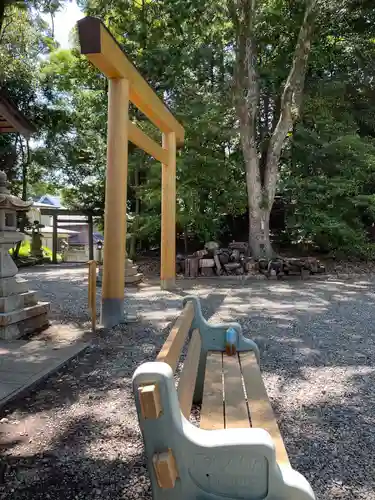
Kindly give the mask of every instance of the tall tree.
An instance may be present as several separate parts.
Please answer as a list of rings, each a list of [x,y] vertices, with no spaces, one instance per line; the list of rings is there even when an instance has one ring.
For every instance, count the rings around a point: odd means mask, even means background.
[[[0,32],[0,89],[7,97],[11,98],[20,111],[36,125],[37,129],[42,129],[45,123],[46,107],[44,102],[40,98],[40,63],[42,55],[46,55],[53,44],[47,23],[36,13],[23,7],[19,8],[16,3],[7,5],[5,12],[5,21]],[[7,171],[9,180],[13,182],[26,197],[26,187],[28,174],[31,167],[30,150],[25,140],[18,134],[0,135],[0,166]]]
[[[273,103],[268,95],[263,107],[263,122],[259,127],[260,105],[260,64],[261,51],[259,45],[258,22],[266,3],[255,0],[229,0],[229,8],[236,32],[235,95],[236,107],[239,123],[241,142],[246,171],[246,178],[249,213],[249,243],[253,255],[257,257],[264,255],[270,258],[273,253],[270,237],[269,222],[276,191],[280,158],[285,141],[299,115],[315,19],[317,14],[317,0],[306,0],[302,19],[289,71],[280,96],[273,96]],[[267,136],[265,154],[263,154],[264,143],[262,134]],[[268,2],[273,4],[272,9],[280,7],[280,2]],[[296,8],[296,18],[300,14]],[[271,109],[273,117],[270,121]],[[265,49],[272,50],[271,46]]]

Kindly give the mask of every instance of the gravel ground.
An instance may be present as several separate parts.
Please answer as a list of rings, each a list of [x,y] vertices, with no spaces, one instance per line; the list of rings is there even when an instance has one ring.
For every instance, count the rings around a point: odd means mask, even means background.
[[[143,360],[152,360],[165,339],[168,325],[180,308],[181,299],[189,293],[200,295],[205,314],[213,320],[236,320],[259,345],[262,353],[262,368],[267,389],[278,417],[292,465],[309,479],[319,499],[358,499],[375,500],[375,391],[374,307],[375,295],[373,283],[367,281],[249,282],[200,281],[182,281],[176,294],[160,291],[156,282],[128,289],[126,302],[128,310],[140,316],[137,323],[98,333],[87,351],[29,395],[10,404],[1,416],[8,420],[0,425],[3,454],[0,464],[0,498],[69,500],[122,499],[151,499],[150,489],[131,391],[131,375]],[[43,298],[52,301],[52,314],[55,322],[88,326],[86,269],[71,266],[66,268],[35,268],[22,273]]]

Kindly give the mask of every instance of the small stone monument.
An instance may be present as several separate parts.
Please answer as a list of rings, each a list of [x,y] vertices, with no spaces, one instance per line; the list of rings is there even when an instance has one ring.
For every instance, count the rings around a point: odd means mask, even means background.
[[[126,257],[125,262],[125,274],[124,276],[125,286],[130,285],[136,285],[143,280],[143,274],[138,271],[138,266],[134,264],[132,260]],[[96,281],[98,286],[102,286],[102,265],[100,265]]]
[[[16,244],[24,239],[24,234],[17,230],[17,212],[26,212],[32,204],[10,194],[7,188],[7,175],[0,170],[0,339],[12,340],[17,339],[36,330],[42,329],[48,325],[48,315],[50,304],[45,302],[37,302],[34,290],[29,292],[26,280],[16,279],[18,269],[9,253],[9,249],[13,248]]]
[[[31,255],[37,259],[38,260],[43,260],[43,256],[42,239],[40,229],[44,227],[44,225],[39,223],[39,221],[34,221],[32,228],[31,243]]]

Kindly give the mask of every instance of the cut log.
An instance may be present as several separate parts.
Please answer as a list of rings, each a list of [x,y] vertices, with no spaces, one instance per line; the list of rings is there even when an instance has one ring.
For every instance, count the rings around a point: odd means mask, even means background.
[[[229,248],[238,250],[244,253],[247,253],[248,249],[248,243],[246,242],[233,242],[229,244]]]
[[[201,259],[208,254],[208,251],[205,249],[201,250],[199,250],[195,252],[195,256]]]
[[[259,263],[252,259],[249,259],[246,264],[246,270],[250,273],[254,273],[254,274],[259,272]]]
[[[239,262],[240,258],[240,251],[235,249],[234,249],[231,254],[230,259],[231,261],[235,262]]]
[[[192,258],[187,258],[185,261],[185,276],[188,277],[197,277],[198,275],[199,263],[199,259],[194,257]]]
[[[217,276],[218,275],[220,275],[222,271],[222,268],[219,257],[218,255],[215,255],[214,258],[216,269]]]
[[[265,259],[259,259],[258,263],[259,267],[259,270],[262,272],[266,271],[268,268],[268,261]]]
[[[197,277],[199,273],[199,259],[191,259],[190,264],[190,276],[193,277]]]
[[[215,262],[214,258],[210,259],[200,259],[199,262],[199,267],[202,268],[211,268],[215,266]]]
[[[224,253],[220,253],[218,256],[221,264],[224,265],[228,263],[229,263],[229,255],[230,254],[222,252]]]
[[[232,262],[224,265],[225,270],[229,272],[233,271],[241,267],[241,264],[236,262]]]

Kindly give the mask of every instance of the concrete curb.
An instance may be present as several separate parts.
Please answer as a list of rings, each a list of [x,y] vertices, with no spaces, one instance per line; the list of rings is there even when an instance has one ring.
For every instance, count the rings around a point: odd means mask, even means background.
[[[30,391],[50,376],[54,374],[67,363],[80,354],[89,347],[90,343],[84,343],[80,342],[73,345],[65,346],[67,347],[71,347],[72,349],[68,351],[67,356],[63,358],[51,360],[52,361],[50,366],[28,378],[26,383],[21,386],[16,388],[11,392],[0,400],[0,409],[2,409],[6,404]]]

